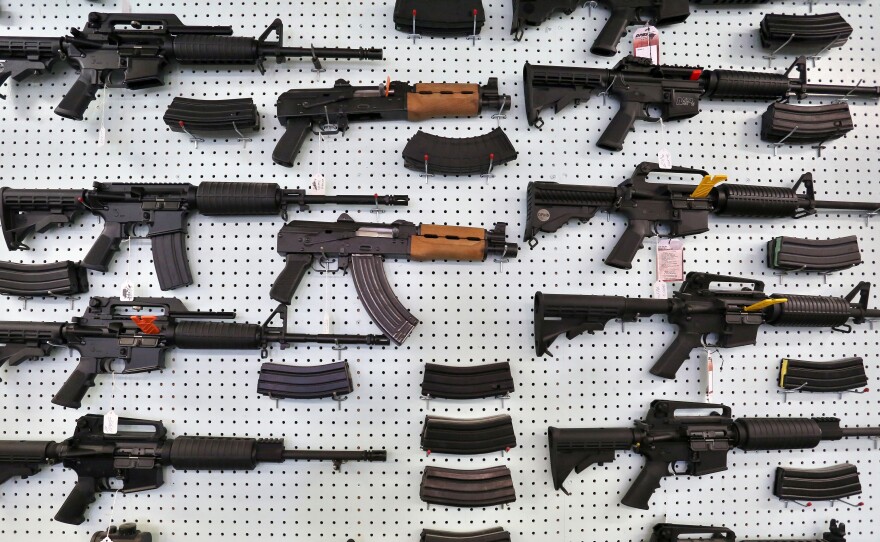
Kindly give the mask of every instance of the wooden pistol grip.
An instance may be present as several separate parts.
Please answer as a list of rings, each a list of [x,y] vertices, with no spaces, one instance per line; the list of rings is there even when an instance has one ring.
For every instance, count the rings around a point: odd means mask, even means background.
[[[483,261],[486,256],[486,240],[463,239],[440,237],[412,236],[410,246],[410,253],[411,259],[417,261],[440,260],[454,260]]]
[[[408,121],[418,121],[433,118],[451,116],[474,116],[480,113],[480,102],[479,85],[473,84],[429,84],[415,84],[416,92],[407,93],[407,107]]]

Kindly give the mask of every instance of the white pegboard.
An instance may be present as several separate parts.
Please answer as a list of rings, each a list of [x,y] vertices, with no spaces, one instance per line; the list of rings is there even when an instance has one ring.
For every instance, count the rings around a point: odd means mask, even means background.
[[[814,538],[832,517],[847,523],[851,542],[876,541],[880,452],[868,440],[828,443],[813,451],[733,453],[729,471],[708,477],[665,480],[648,513],[624,507],[618,501],[639,470],[641,458],[623,453],[614,463],[569,477],[569,497],[551,488],[546,426],[628,427],[656,396],[701,401],[702,373],[695,353],[675,381],[660,381],[646,371],[675,333],[673,327],[658,318],[555,344],[553,358],[534,358],[531,301],[534,291],[649,296],[654,264],[650,249],[641,252],[630,273],[604,267],[602,260],[625,227],[620,218],[598,216],[588,225],[570,224],[499,270],[496,264],[388,262],[389,280],[405,305],[423,322],[403,347],[347,350],[357,389],[338,411],[335,402],[273,401],[256,394],[260,353],[171,351],[165,371],[119,377],[115,408],[122,415],[165,421],[171,433],[283,437],[289,447],[386,447],[390,457],[385,464],[351,463],[339,473],[320,463],[262,466],[253,472],[205,473],[168,471],[161,490],[118,497],[113,522],[136,521],[161,541],[239,540],[253,536],[329,541],[415,540],[424,526],[464,531],[501,524],[518,540],[637,542],[659,521],[728,526],[742,538]],[[524,231],[525,187],[531,179],[613,186],[629,176],[638,162],[655,159],[662,143],[658,125],[641,123],[620,154],[599,150],[594,144],[617,107],[597,99],[554,115],[546,111],[544,131],[528,129],[522,107],[522,62],[575,66],[611,66],[618,60],[589,56],[588,49],[609,12],[584,8],[527,30],[521,43],[509,37],[511,1],[492,0],[480,40],[422,38],[416,45],[392,28],[393,2],[260,4],[224,2],[130,2],[131,11],[176,13],[186,25],[232,25],[237,36],[258,36],[276,16],[284,20],[289,45],[383,47],[385,62],[329,61],[319,83],[307,62],[268,63],[265,77],[248,68],[178,68],[169,70],[165,87],[138,92],[112,90],[106,108],[107,146],[96,146],[100,121],[97,101],[82,122],[64,120],[52,112],[76,75],[59,63],[53,73],[7,88],[0,121],[2,186],[84,188],[96,181],[199,182],[209,180],[254,180],[302,188],[317,172],[327,175],[331,193],[409,194],[412,205],[379,214],[379,219],[483,226],[505,220],[514,239]],[[520,158],[496,170],[492,181],[431,179],[430,184],[402,167],[401,148],[417,129],[456,138],[487,133],[496,123],[487,115],[479,119],[360,124],[319,148],[314,138],[306,143],[294,170],[272,165],[271,151],[282,130],[275,119],[275,98],[289,88],[329,86],[339,77],[358,85],[382,83],[387,75],[405,81],[484,82],[495,75],[514,105],[503,125]],[[848,336],[823,330],[765,327],[756,346],[726,350],[715,396],[738,416],[840,416],[846,424],[880,425],[880,401],[873,389],[880,372],[878,329],[864,325]],[[856,100],[851,110],[857,128],[819,155],[808,147],[782,148],[777,157],[758,137],[763,103],[705,102],[698,118],[666,124],[666,140],[675,164],[727,173],[733,181],[789,186],[805,171],[813,171],[821,199],[880,200],[876,183],[880,125],[876,105]],[[519,445],[506,456],[425,456],[417,444],[427,406],[418,396],[424,362],[474,364],[510,360],[518,389],[502,408],[513,416]],[[274,306],[267,293],[283,263],[273,248],[279,220],[191,217],[188,244],[195,285],[173,292],[195,310],[235,310],[239,322],[261,322]],[[803,220],[767,222],[711,218],[712,231],[686,241],[686,269],[777,279],[764,266],[764,243],[772,236],[830,237],[858,234],[865,264],[827,277],[792,275],[772,290],[844,296],[861,279],[878,282],[878,225],[844,213],[823,214]],[[717,9],[693,4],[690,20],[662,31],[662,62],[711,68],[767,70],[756,29],[765,12],[808,14],[805,1]],[[77,360],[60,348],[55,356],[2,370],[2,439],[64,439],[80,414],[106,411],[111,405],[111,380],[102,376],[78,412],[54,406],[49,401]],[[101,494],[82,526],[70,527],[50,520],[73,485],[73,472],[55,468],[0,486],[0,540],[83,540],[110,521],[111,494]],[[192,144],[166,128],[160,117],[175,95],[202,98],[254,97],[265,127],[246,148],[233,140]],[[459,509],[424,505],[417,494],[425,465],[477,468],[497,464],[512,468],[518,499],[506,509]],[[880,2],[818,2],[813,12],[840,11],[856,30],[846,46],[826,52],[810,75],[816,83],[880,83],[876,46]],[[859,465],[865,507],[838,504],[786,508],[770,494],[776,465],[828,465],[848,461]],[[873,390],[863,395],[799,396],[784,404],[774,385],[780,357],[819,359],[864,356]],[[328,298],[323,278],[310,272],[293,303],[291,330],[320,333],[324,307],[332,307],[334,333],[376,333],[347,278],[333,278]],[[127,2],[27,2],[5,1],[0,16],[3,34],[48,36],[81,26],[90,10],[120,11]],[[0,253],[0,258],[31,263],[82,258],[101,225],[88,218],[33,240],[33,252]],[[30,300],[0,299],[0,319],[64,321],[83,312],[86,301]],[[135,243],[131,267],[138,295],[160,296],[147,243]],[[502,410],[500,401],[435,401],[428,406],[435,415],[485,416]],[[105,275],[91,274],[91,295],[117,295],[128,265],[124,250]],[[333,361],[337,354],[325,346],[271,351],[272,361],[305,364]],[[297,218],[332,221],[343,209],[316,207]],[[376,220],[365,208],[346,209],[358,221]],[[781,54],[772,68],[782,72],[794,58]]]

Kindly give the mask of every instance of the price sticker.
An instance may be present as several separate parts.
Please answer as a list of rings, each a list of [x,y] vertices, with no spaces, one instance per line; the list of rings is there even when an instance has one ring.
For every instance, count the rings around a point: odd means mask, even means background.
[[[118,431],[118,415],[112,409],[106,413],[103,418],[103,432],[106,434],[116,434]]]
[[[667,283],[659,280],[653,284],[653,290],[652,295],[654,299],[668,299],[668,288]]]
[[[646,26],[637,30],[633,36],[633,54],[637,57],[650,59],[656,65],[660,65],[660,32],[653,26]]]
[[[309,193],[316,195],[326,195],[326,181],[325,177],[323,173],[315,173],[311,175],[311,180],[309,188]]]
[[[658,153],[658,163],[661,169],[672,169],[672,157],[670,151],[666,148],[662,148]]]
[[[126,281],[123,285],[121,290],[120,299],[125,302],[130,302],[134,300],[134,286],[130,281]]]
[[[713,402],[714,386],[714,363],[712,349],[706,349],[706,380],[705,401],[709,403]]]

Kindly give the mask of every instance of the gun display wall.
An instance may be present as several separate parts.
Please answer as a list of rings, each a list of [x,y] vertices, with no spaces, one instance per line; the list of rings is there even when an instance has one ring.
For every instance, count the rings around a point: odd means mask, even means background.
[[[470,0],[225,4],[75,0],[45,3],[3,2],[0,18],[0,212],[0,402],[0,539],[208,541],[250,538],[358,541],[565,541],[678,542],[682,539],[871,542],[878,538],[880,400],[875,389],[880,370],[880,190],[878,182],[880,63],[874,54],[880,2],[650,3],[651,9],[605,1]],[[659,63],[627,56],[659,40]]]

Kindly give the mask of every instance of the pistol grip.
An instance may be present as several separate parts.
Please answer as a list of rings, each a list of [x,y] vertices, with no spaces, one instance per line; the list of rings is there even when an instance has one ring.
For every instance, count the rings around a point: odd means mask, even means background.
[[[115,253],[119,248],[121,242],[125,235],[125,229],[122,223],[116,222],[105,222],[104,228],[92,247],[82,261],[81,265],[87,269],[102,272],[107,272],[111,261]]]
[[[92,69],[83,69],[78,79],[64,96],[60,104],[56,107],[55,112],[57,115],[74,120],[83,120],[84,114],[91,102],[95,100],[97,91],[103,87],[97,71]]]
[[[287,305],[291,304],[292,298],[304,276],[312,263],[313,257],[309,254],[289,253],[286,257],[286,263],[285,267],[274,283],[270,291],[270,297],[277,302]]]
[[[74,488],[68,496],[57,513],[54,519],[60,522],[73,525],[77,525],[82,524],[85,520],[85,512],[89,505],[96,500],[95,495],[97,490],[96,481],[94,478],[80,476]]]
[[[285,167],[293,167],[297,155],[304,142],[307,135],[311,130],[312,124],[310,118],[300,117],[288,118],[284,124],[286,130],[277,143],[273,151],[272,158],[275,163]]]
[[[605,264],[620,269],[631,269],[633,260],[638,252],[643,246],[644,239],[654,235],[652,222],[645,220],[630,220],[629,224],[608,256],[604,261]]]
[[[650,373],[663,378],[674,379],[681,366],[690,356],[693,349],[703,346],[703,339],[702,334],[691,332],[680,332],[674,340],[652,367]]]
[[[633,128],[635,121],[643,116],[644,105],[637,102],[625,102],[621,102],[620,108],[609,125],[600,137],[597,143],[599,147],[607,150],[618,151],[622,150],[626,137]]]
[[[98,359],[83,357],[80,361],[79,365],[74,370],[53,398],[51,403],[68,408],[80,408],[82,400],[86,394],[89,388],[94,386],[95,380],[98,370]]]
[[[590,50],[592,54],[609,57],[614,56],[617,52],[617,47],[622,36],[626,34],[627,28],[634,20],[638,20],[635,8],[630,7],[613,10],[608,20],[593,43]]]
[[[657,461],[649,460],[645,465],[634,482],[620,502],[624,505],[645,510],[649,510],[649,502],[654,492],[659,489],[662,478],[669,475],[668,464],[662,461]]]

